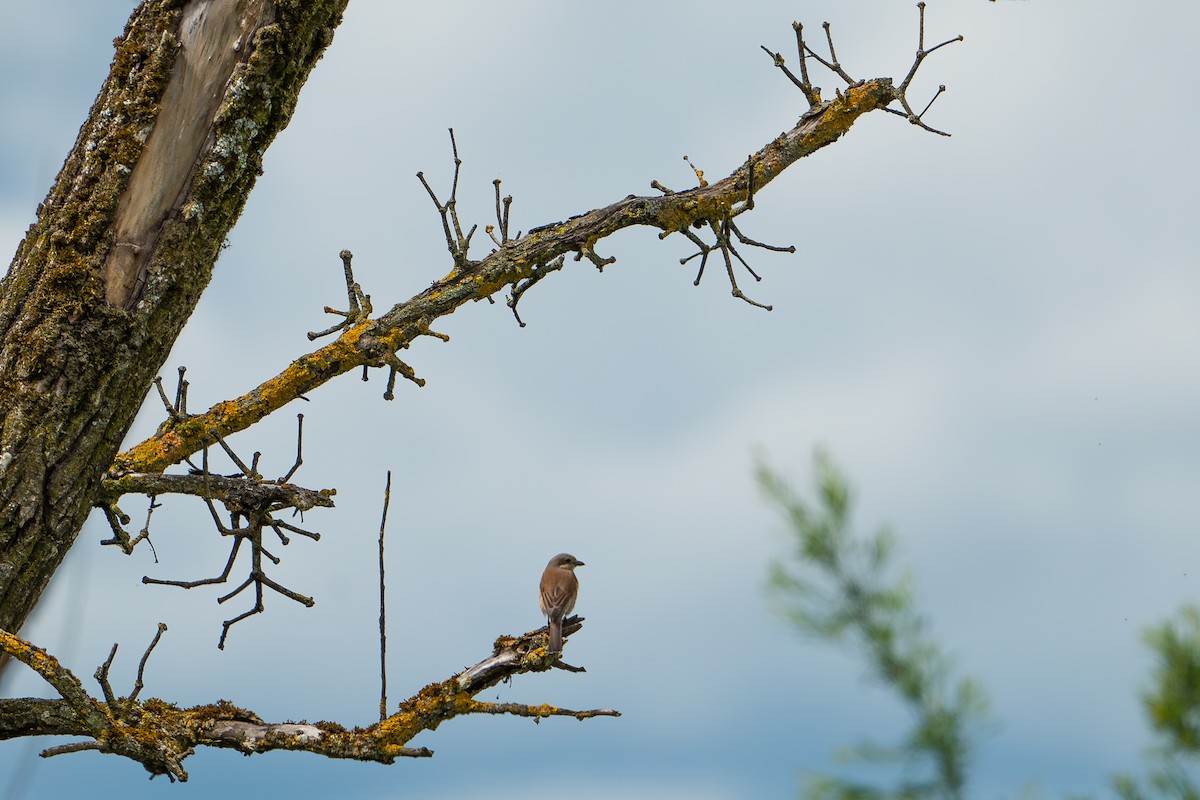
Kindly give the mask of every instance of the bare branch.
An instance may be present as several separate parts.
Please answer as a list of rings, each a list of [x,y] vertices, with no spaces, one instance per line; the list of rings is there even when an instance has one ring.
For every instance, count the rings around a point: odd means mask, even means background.
[[[933,133],[949,137],[949,133],[933,128],[924,123],[922,118],[936,99],[947,89],[942,84],[919,115],[914,112],[908,101],[907,92],[919,68],[927,56],[947,45],[963,41],[964,37],[960,35],[942,42],[929,49],[925,49],[925,2],[919,2],[917,6],[919,13],[919,27],[918,46],[914,60],[906,76],[896,90],[896,100],[901,104],[903,111],[889,108],[885,108],[887,112],[903,116],[913,124]]]
[[[522,321],[517,310],[517,305],[524,293],[539,282],[550,273],[561,270],[565,263],[565,255],[560,255],[551,263],[537,267],[531,272],[530,276],[514,284],[513,289],[506,302],[511,309],[520,327],[525,327],[526,323]]]
[[[342,321],[324,330],[316,332],[310,331],[307,335],[310,341],[346,329],[367,319],[373,311],[370,296],[364,293],[360,285],[354,278],[352,266],[352,252],[344,248],[339,254],[343,267],[343,272],[347,293],[347,311],[339,311],[328,306],[324,307],[325,313],[343,317]]]
[[[101,542],[102,545],[114,544],[120,546],[128,554],[132,552],[132,547],[129,546],[130,538],[129,534],[122,526],[130,522],[131,518],[120,510],[118,506],[113,504],[104,506],[103,510],[110,528],[113,532],[114,536]]]
[[[585,711],[578,711],[546,705],[525,705],[513,703],[486,703],[475,701],[471,707],[470,713],[480,713],[497,715],[503,714],[534,718],[537,723],[543,718],[554,716],[568,716],[581,720],[600,716],[621,717],[620,712],[610,709],[597,709]]]
[[[183,709],[157,699],[137,700],[145,662],[158,639],[152,642],[140,664],[135,692],[129,698],[108,697],[105,703],[89,697],[76,677],[44,651],[4,631],[0,631],[0,649],[33,668],[59,690],[63,700],[29,698],[0,700],[0,740],[32,735],[66,735],[86,737],[84,741],[51,747],[41,753],[44,757],[93,750],[120,755],[142,764],[153,775],[163,774],[185,782],[189,776],[182,763],[201,746],[237,749],[248,756],[276,750],[304,751],[328,757],[391,764],[398,758],[433,756],[431,749],[406,746],[419,733],[434,730],[453,717],[471,714],[503,714],[533,718],[572,717],[579,719],[621,716],[613,709],[570,710],[547,704],[492,703],[476,701],[475,695],[519,674],[546,671],[560,664],[557,654],[548,653],[545,627],[519,636],[501,636],[494,642],[492,655],[462,673],[429,685],[402,703],[397,712],[368,727],[348,729],[334,722],[267,723],[254,713],[225,701]],[[564,620],[564,636],[580,630],[583,619],[577,616]]]
[[[99,666],[94,674],[95,678],[100,685],[106,701],[111,706],[117,703],[109,678],[109,671],[117,653],[118,649],[118,643],[114,643],[106,660]]]
[[[289,542],[288,538],[282,534],[281,529],[287,530],[319,542],[321,536],[318,532],[308,531],[279,520],[272,520],[270,525],[280,537],[282,544],[287,545]]]
[[[385,488],[378,543],[379,565],[379,591],[380,671],[381,684],[380,703],[380,721],[386,719],[387,699],[386,638],[386,596],[385,573],[385,534],[388,508],[390,504],[391,478],[391,471],[388,469]]]
[[[843,69],[837,58],[831,34],[831,26],[829,22],[824,22],[822,26],[825,32],[830,56],[828,61],[823,58],[808,45],[803,45],[810,56],[843,79],[849,87],[858,86],[861,82],[854,79]]]
[[[495,193],[495,212],[501,236],[498,240],[494,234],[495,227],[491,225],[486,226],[485,230],[496,245],[502,248],[509,240],[509,224],[510,210],[513,200],[512,196],[506,196],[502,199],[500,193],[501,180],[497,178],[493,182]]]
[[[103,750],[101,744],[95,740],[90,742],[82,742],[60,745],[44,749],[40,754],[44,758],[79,752]]]
[[[240,507],[266,507],[276,511],[291,508],[301,512],[316,508],[333,508],[336,489],[311,490],[294,484],[269,481],[257,482],[217,475],[144,473],[126,473],[117,478],[107,477],[104,482],[102,499],[113,500],[127,494],[139,494],[159,496],[177,494],[208,498]],[[130,518],[124,517],[125,525]]]
[[[171,404],[164,390],[161,376],[154,378],[154,384],[167,413],[169,418],[177,420],[182,419],[182,415],[178,413],[174,405]]]
[[[451,254],[456,268],[465,268],[471,263],[468,254],[471,239],[478,226],[474,226],[464,237],[457,210],[457,192],[462,161],[459,156],[454,132],[452,127],[449,131],[452,148],[454,171],[449,198],[444,204],[439,201],[436,194],[424,176],[423,171],[415,174],[427,191],[441,218],[448,249]],[[507,227],[507,218],[505,218],[503,227]]]
[[[736,280],[731,259],[731,255],[737,258],[756,280],[761,280],[760,276],[753,272],[733,247],[729,239],[729,221],[728,216],[720,228],[714,223],[709,224],[717,239],[719,248],[722,254],[731,286],[733,296],[750,304],[768,311],[772,310],[772,306],[762,304],[746,296],[739,288]]]
[[[448,247],[455,259],[455,269],[427,289],[376,318],[348,326],[333,343],[293,361],[283,372],[245,395],[175,424],[117,457],[115,469],[142,472],[158,471],[200,449],[214,431],[226,435],[247,428],[284,404],[347,371],[386,363],[386,355],[408,347],[417,337],[429,335],[429,322],[448,314],[466,302],[482,300],[510,285],[517,298],[553,269],[559,257],[572,252],[601,266],[609,262],[594,254],[596,243],[620,230],[637,225],[655,227],[665,235],[684,232],[694,224],[718,223],[749,209],[751,171],[754,192],[760,191],[791,164],[831,143],[845,133],[861,115],[884,107],[897,98],[891,79],[882,78],[854,83],[836,99],[809,110],[791,130],[772,139],[749,159],[751,169],[741,166],[726,178],[685,191],[649,197],[633,196],[560,222],[535,228],[514,239],[500,239],[501,247],[480,261],[470,261],[466,255],[467,238],[456,221],[457,182],[461,161],[452,138],[456,166],[450,199],[443,204],[422,176],[422,180],[442,219]],[[404,367],[389,366],[409,378]]]
[[[801,89],[809,103],[810,108],[800,120],[821,109],[820,89],[812,86],[809,80],[805,57],[811,57],[844,80],[851,87],[857,87],[864,82],[854,80],[842,67],[836,56],[829,22],[823,23],[829,52],[828,61],[810,47],[803,39],[803,26],[796,21],[793,25],[796,35],[802,77],[798,78],[786,67],[782,55],[764,46],[760,46],[773,60],[795,86]],[[905,78],[894,90],[894,100],[901,104],[902,110],[884,106],[882,110],[905,118],[915,125],[935,134],[946,136],[950,134],[932,127],[924,123],[923,117],[933,103],[947,88],[942,84],[919,115],[914,112],[907,97],[908,89],[920,66],[927,56],[947,45],[964,40],[961,35],[945,41],[929,49],[925,49],[925,2],[918,2],[919,26],[918,46],[915,58]]]
[[[819,87],[815,88],[808,82],[803,41],[801,37],[802,26],[794,22],[800,48],[800,60],[803,78],[797,78],[787,66],[782,54],[771,50],[764,45],[760,45],[761,49],[773,59],[774,65],[782,71],[794,85],[801,89],[812,107],[817,107],[821,104]]]
[[[258,473],[259,453],[248,467],[218,435],[218,441],[243,472],[242,477],[215,476],[209,471],[208,448],[203,449],[202,467],[198,475],[126,475],[114,481],[111,490],[118,493],[132,486],[143,492],[148,486],[160,489],[174,489],[202,497],[221,536],[234,539],[224,570],[215,577],[192,580],[161,579],[143,576],[142,583],[187,589],[226,583],[243,543],[250,543],[250,573],[235,589],[217,599],[222,605],[253,584],[256,599],[250,609],[223,622],[218,648],[223,650],[230,628],[236,623],[264,611],[264,587],[309,608],[315,604],[314,599],[291,590],[266,575],[262,558],[278,564],[281,560],[264,548],[263,529],[270,528],[285,546],[291,542],[284,529],[317,541],[321,536],[276,518],[274,514],[289,508],[298,513],[316,506],[332,506],[332,490],[317,492],[290,484],[263,481]],[[224,523],[214,504],[214,499],[222,503],[229,514],[229,526]],[[293,475],[300,462],[299,431],[296,462],[285,477]]]
[[[187,413],[187,393],[189,382],[185,380],[186,367],[180,366],[178,369],[178,377],[175,404],[175,409],[179,415],[186,417]]]
[[[297,414],[297,418],[298,426],[297,431],[296,454],[295,461],[289,470],[280,478],[275,482],[278,484],[287,484],[292,477],[303,463],[302,452],[303,426],[304,414]]]
[[[167,630],[167,626],[160,622],[157,627],[157,631],[151,642],[144,653],[139,663],[135,683],[132,691],[128,698],[130,700],[136,700],[141,691],[144,686],[144,670],[151,654],[159,642],[162,636]]]
[[[592,246],[586,244],[574,255],[574,260],[577,262],[586,257],[591,263],[597,267],[598,271],[603,272],[604,267],[616,262],[615,257],[601,258],[595,251]]]
[[[57,659],[42,649],[0,628],[0,651],[31,668],[57,691],[69,708],[69,715],[88,733],[99,730],[109,721],[105,706],[89,696],[77,677],[59,663]],[[0,725],[5,717],[0,713]]]
[[[239,551],[243,539],[239,537],[234,539],[234,543],[223,571],[217,577],[200,579],[192,581],[182,581],[152,578],[148,576],[143,576],[142,583],[148,585],[155,585],[174,586],[186,589],[196,588],[200,586],[219,584],[226,582]]]
[[[709,244],[691,231],[682,231],[683,235],[697,246],[697,252],[679,260],[682,265],[699,256],[701,260],[694,284],[698,286],[702,278],[709,254],[715,250],[720,251],[725,262],[727,275],[730,281],[732,295],[752,305],[770,311],[772,307],[757,302],[747,297],[738,286],[732,264],[731,257],[736,259],[756,281],[761,281],[761,277],[751,268],[734,246],[730,237],[731,231],[741,243],[777,252],[795,252],[794,246],[776,246],[767,244],[745,237],[732,221],[732,211],[719,222],[708,220],[707,225],[714,235],[716,240],[714,244]],[[751,158],[747,165],[747,197],[742,208],[749,209],[753,207],[754,162]]]

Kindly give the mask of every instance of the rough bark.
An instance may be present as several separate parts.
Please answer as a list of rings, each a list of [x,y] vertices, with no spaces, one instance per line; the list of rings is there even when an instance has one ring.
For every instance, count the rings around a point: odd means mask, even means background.
[[[221,247],[255,183],[266,148],[291,117],[300,88],[331,39],[347,0],[314,0],[272,3],[267,0],[146,0],[133,13],[117,45],[111,69],[68,158],[15,255],[0,289],[0,629],[18,631],[74,540],[100,492],[101,480],[178,334],[206,286]]]

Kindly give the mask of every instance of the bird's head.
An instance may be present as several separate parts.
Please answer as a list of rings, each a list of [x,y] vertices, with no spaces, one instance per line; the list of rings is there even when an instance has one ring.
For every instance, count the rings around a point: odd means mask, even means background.
[[[551,567],[573,571],[576,567],[585,565],[585,563],[575,558],[574,556],[567,553],[561,553],[551,558],[548,566]]]

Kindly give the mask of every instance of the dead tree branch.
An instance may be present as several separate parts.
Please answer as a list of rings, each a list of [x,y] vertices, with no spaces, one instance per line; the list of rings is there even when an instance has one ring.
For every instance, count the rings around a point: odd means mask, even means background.
[[[443,203],[421,173],[417,175],[437,209],[453,264],[451,272],[420,293],[373,319],[363,315],[352,318],[354,300],[345,322],[325,332],[342,331],[337,340],[302,357],[252,391],[195,416],[169,420],[157,434],[116,457],[113,473],[158,471],[200,450],[213,430],[225,435],[247,428],[279,408],[348,370],[389,365],[388,400],[397,372],[421,386],[423,382],[395,355],[422,335],[448,339],[430,330],[430,324],[468,302],[481,301],[511,285],[508,305],[514,310],[522,295],[552,272],[562,270],[568,253],[578,260],[586,258],[601,269],[614,260],[596,255],[596,243],[627,227],[644,226],[659,229],[661,238],[680,233],[698,245],[702,268],[711,249],[721,251],[733,295],[753,304],[737,287],[732,261],[748,266],[731,244],[731,235],[744,244],[774,250],[791,249],[762,244],[744,236],[732,222],[735,217],[754,208],[754,195],[794,163],[841,138],[861,115],[881,109],[900,114],[922,128],[945,135],[922,122],[928,106],[918,115],[909,104],[906,91],[927,55],[963,37],[959,36],[926,50],[924,40],[924,3],[920,3],[919,45],[916,58],[899,87],[889,77],[855,81],[838,61],[829,25],[824,25],[829,57],[820,56],[804,41],[802,25],[794,24],[801,76],[789,71],[781,54],[762,47],[805,96],[809,106],[792,129],[772,139],[724,179],[709,183],[695,166],[699,186],[675,193],[654,181],[662,196],[629,196],[614,203],[510,238],[508,232],[511,197],[500,198],[499,182],[495,182],[497,227],[486,226],[496,249],[480,260],[471,259],[468,252],[475,225],[464,235],[457,211],[457,193],[462,163],[452,130],[451,134],[454,174],[448,199]],[[848,84],[833,100],[823,101],[808,72],[809,57],[831,70]],[[703,245],[689,230],[693,228],[710,229],[716,243]],[[897,101],[903,110],[887,108]]]
[[[309,332],[307,335],[310,341],[346,329],[367,319],[373,310],[369,296],[364,293],[360,285],[354,279],[352,267],[352,252],[344,249],[338,254],[343,263],[343,269],[347,290],[347,311],[339,311],[328,306],[324,308],[325,313],[343,317],[343,321],[319,332]]]
[[[200,747],[234,748],[249,756],[276,750],[304,751],[327,757],[392,764],[397,758],[433,756],[428,748],[406,746],[419,733],[434,730],[449,719],[470,714],[506,714],[540,719],[559,715],[581,719],[602,716],[619,717],[620,713],[611,709],[573,710],[546,704],[488,703],[473,699],[477,694],[518,674],[547,671],[560,662],[545,650],[547,640],[545,627],[519,636],[501,636],[494,642],[492,655],[462,673],[426,687],[400,704],[398,711],[375,724],[349,729],[335,722],[265,723],[257,714],[224,701],[184,709],[159,699],[139,700],[143,669],[165,626],[161,628],[140,662],[135,689],[126,697],[115,696],[106,674],[116,650],[97,672],[105,700],[90,697],[76,676],[49,653],[0,629],[0,650],[35,670],[59,693],[60,699],[20,698],[0,700],[0,740],[33,735],[86,736],[86,740],[43,750],[43,757],[93,750],[120,755],[140,763],[152,775],[167,775],[172,781],[189,779],[182,762]],[[564,622],[564,634],[578,632],[584,619],[575,616]]]
[[[391,470],[388,470],[385,488],[378,543],[379,563],[379,587],[380,607],[379,620],[380,642],[380,721],[386,719],[387,699],[386,616],[385,549],[385,537],[388,508],[390,504],[391,486]]]
[[[188,589],[227,582],[243,542],[250,545],[250,571],[245,580],[237,587],[216,601],[223,604],[250,587],[254,587],[255,601],[251,609],[223,622],[218,648],[223,649],[230,629],[234,624],[264,611],[264,588],[310,608],[315,604],[313,598],[297,593],[267,576],[263,562],[264,557],[278,565],[281,560],[264,547],[263,536],[265,528],[273,530],[282,546],[291,543],[284,530],[299,534],[315,541],[320,540],[320,534],[297,527],[275,517],[280,510],[291,508],[295,514],[301,510],[295,505],[274,502],[275,494],[268,491],[246,502],[247,493],[239,492],[239,500],[228,496],[220,499],[230,517],[227,527],[212,502],[217,495],[207,483],[218,477],[211,474],[208,467],[208,448],[203,451],[203,465],[199,475],[189,476],[200,479],[200,491],[216,528],[222,537],[232,537],[233,543],[225,568],[218,576],[189,581],[143,577],[143,583]],[[242,477],[225,479],[255,485],[261,478],[257,471],[259,453],[255,453],[251,465],[246,465],[218,435],[218,441],[243,473]],[[301,500],[311,499],[311,492]],[[326,503],[332,505],[325,494]]]
[[[281,561],[265,547],[264,530],[271,529],[283,547],[290,543],[289,532],[319,541],[320,535],[285,521],[278,516],[289,509],[293,516],[317,507],[332,507],[335,490],[311,490],[288,482],[302,464],[303,415],[298,415],[296,458],[284,476],[274,481],[265,480],[259,471],[260,453],[255,452],[248,465],[216,431],[212,436],[241,473],[234,476],[215,475],[209,470],[208,447],[203,448],[202,466],[185,475],[150,473],[125,473],[118,477],[108,476],[103,483],[98,503],[104,510],[114,535],[101,544],[118,546],[128,555],[141,540],[149,540],[150,517],[157,507],[156,498],[166,494],[189,494],[203,499],[219,535],[233,539],[225,569],[217,576],[192,580],[161,579],[143,576],[143,583],[188,589],[226,583],[244,543],[250,546],[250,573],[236,589],[218,598],[218,603],[225,603],[253,585],[255,600],[250,609],[224,622],[217,647],[223,649],[231,626],[264,610],[264,588],[311,608],[315,599],[289,589],[265,574],[264,558],[277,565]],[[130,520],[116,505],[121,496],[132,493],[147,494],[152,498],[144,529],[134,538],[124,527]],[[186,390],[180,370],[180,387],[173,405],[167,398],[159,379],[156,383],[170,421],[186,420],[185,404]],[[348,252],[343,254],[352,315],[365,308],[369,313],[369,300],[353,280]],[[229,520],[227,525],[213,503],[222,504]]]
[[[161,495],[176,494],[204,497],[224,503],[246,507],[267,507],[276,511],[291,508],[301,512],[316,508],[333,508],[336,489],[312,490],[292,484],[269,481],[252,482],[240,477],[234,478],[217,475],[145,473],[126,473],[117,478],[108,478],[103,485],[103,500],[114,501],[127,494]]]
[[[430,323],[467,303],[482,300],[509,286],[529,288],[528,281],[567,254],[594,254],[595,243],[627,227],[644,226],[658,229],[664,236],[687,231],[693,225],[719,224],[747,210],[752,180],[756,194],[792,164],[841,138],[861,115],[884,107],[896,98],[892,80],[880,77],[849,88],[842,96],[805,115],[794,128],[772,139],[729,176],[701,187],[659,196],[632,196],[563,221],[534,228],[476,262],[456,253],[454,270],[422,292],[377,317],[348,327],[334,342],[297,359],[276,376],[238,398],[221,403],[204,413],[167,422],[159,433],[117,456],[112,473],[159,471],[200,450],[215,430],[225,436],[250,426],[297,397],[309,393],[337,375],[368,365],[380,364],[422,336],[431,336]],[[465,245],[467,237],[456,237],[448,203],[437,203],[451,233],[446,241]]]
[[[796,37],[798,58],[801,74],[799,78],[787,67],[783,55],[764,46],[760,46],[773,60],[774,64],[803,92],[809,103],[810,113],[822,107],[821,90],[810,82],[806,61],[811,58],[838,76],[851,88],[859,86],[864,82],[857,81],[846,72],[838,60],[829,22],[823,24],[829,55],[827,59],[814,50],[803,38],[803,25],[794,21],[793,26]],[[923,122],[923,117],[938,97],[947,89],[942,84],[919,115],[914,112],[908,100],[907,93],[914,77],[926,57],[941,48],[953,43],[963,41],[964,37],[959,35],[928,49],[925,46],[925,2],[919,2],[917,6],[919,14],[919,27],[918,46],[915,58],[904,79],[894,90],[894,100],[902,106],[900,110],[884,105],[883,110],[906,118],[913,124],[935,134],[946,136],[951,134],[931,127]],[[837,94],[840,99],[841,93],[838,89]]]
[[[659,229],[661,238],[678,232],[699,245],[702,269],[710,250],[720,249],[734,296],[768,309],[746,297],[737,286],[732,261],[748,266],[731,244],[730,233],[743,243],[773,250],[786,250],[747,239],[732,223],[733,218],[754,208],[754,195],[795,162],[840,138],[861,115],[880,108],[902,115],[922,128],[945,135],[922,122],[929,105],[918,115],[910,106],[906,93],[920,65],[928,55],[962,36],[927,49],[924,43],[924,3],[920,4],[919,44],[916,58],[899,88],[888,78],[854,80],[838,61],[829,24],[824,25],[829,53],[827,60],[804,42],[802,25],[794,24],[801,76],[789,71],[781,54],[762,47],[806,97],[809,107],[792,129],[769,142],[726,178],[709,184],[694,166],[699,186],[675,193],[655,181],[651,184],[664,192],[660,197],[630,196],[613,204],[508,238],[510,196],[500,200],[499,182],[495,183],[497,221],[501,236],[491,224],[486,229],[498,248],[480,260],[471,260],[468,250],[477,225],[464,234],[457,210],[457,194],[462,162],[451,130],[454,175],[448,199],[443,203],[421,172],[418,176],[438,211],[453,264],[451,273],[424,291],[375,318],[350,318],[325,332],[343,331],[336,341],[293,362],[283,372],[248,393],[191,418],[170,420],[158,434],[118,456],[114,470],[149,472],[163,469],[200,449],[207,432],[216,430],[225,435],[248,427],[280,407],[350,369],[387,364],[391,369],[386,397],[390,398],[396,373],[423,384],[395,354],[421,336],[440,336],[430,331],[430,323],[469,301],[488,299],[508,285],[514,287],[507,303],[515,311],[521,295],[549,274],[562,269],[567,253],[579,260],[586,258],[601,269],[614,260],[596,255],[595,243],[625,228],[642,225]],[[812,58],[845,80],[848,88],[831,101],[821,101],[820,89],[811,84],[806,59]],[[705,245],[688,231],[691,227],[711,229],[717,242]],[[897,101],[904,111],[886,108]]]

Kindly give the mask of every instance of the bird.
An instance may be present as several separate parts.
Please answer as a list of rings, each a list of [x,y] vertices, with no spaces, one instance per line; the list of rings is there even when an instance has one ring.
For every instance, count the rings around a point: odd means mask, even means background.
[[[573,610],[577,598],[579,583],[574,571],[576,567],[583,566],[584,562],[567,553],[560,553],[550,559],[541,577],[539,597],[539,608],[548,620],[550,652],[561,652],[563,646],[562,627],[562,619]]]

